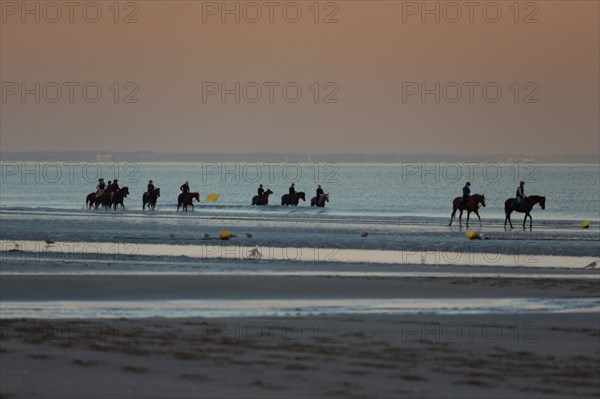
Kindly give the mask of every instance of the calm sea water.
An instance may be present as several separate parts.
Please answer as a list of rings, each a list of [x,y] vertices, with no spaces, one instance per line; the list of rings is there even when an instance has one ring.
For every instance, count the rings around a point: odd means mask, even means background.
[[[83,211],[85,196],[94,190],[97,179],[102,176],[107,180],[117,177],[121,186],[128,186],[131,194],[126,200],[126,212],[141,211],[141,197],[150,178],[162,190],[158,211],[166,213],[175,211],[179,186],[188,179],[193,191],[199,191],[202,201],[195,211],[225,216],[251,215],[277,217],[301,217],[306,213],[324,212],[330,218],[348,218],[361,217],[421,219],[449,217],[452,199],[460,194],[465,181],[471,181],[473,193],[485,194],[488,206],[480,212],[484,219],[503,219],[503,204],[506,199],[514,196],[519,180],[526,180],[526,193],[547,196],[547,208],[543,212],[538,206],[534,212],[537,220],[598,220],[600,213],[600,165],[501,164],[421,163],[391,164],[267,163],[103,163],[1,162],[0,211]],[[280,199],[293,181],[298,190],[307,192],[307,200],[294,210],[280,206]],[[251,199],[260,183],[274,192],[268,208],[250,207]],[[310,209],[310,200],[319,182],[331,198],[325,210]],[[204,201],[209,193],[220,194],[219,200],[213,204]]]
[[[473,164],[391,164],[136,163],[5,163],[0,163],[0,254],[3,260],[0,274],[146,274],[276,273],[293,275],[299,272],[340,274],[346,271],[364,276],[389,277],[402,274],[407,266],[419,271],[435,271],[440,265],[459,275],[475,272],[520,273],[536,276],[550,267],[557,278],[597,278],[597,274],[583,275],[583,267],[598,258],[600,210],[600,169],[599,165]],[[551,302],[543,300],[508,300],[503,303],[437,300],[433,301],[375,301],[337,300],[332,303],[318,301],[276,305],[245,300],[220,302],[202,301],[173,301],[42,301],[38,302],[2,301],[1,317],[163,317],[265,315],[301,316],[311,314],[352,313],[433,313],[556,312],[598,312],[598,299]],[[486,240],[468,241],[459,227],[447,228],[453,198],[461,195],[465,181],[471,181],[473,192],[485,194],[488,204],[481,212]],[[519,180],[526,180],[526,194],[545,195],[547,209],[534,208],[534,231],[503,229],[503,201],[514,196]],[[86,210],[85,196],[94,191],[98,178],[115,179],[131,190],[124,210]],[[180,184],[189,179],[192,191],[199,191],[202,199],[193,212],[175,213]],[[151,178],[162,193],[156,212],[142,211],[141,198]],[[280,206],[280,198],[294,181],[298,191],[307,191],[307,200],[296,208]],[[260,183],[274,192],[269,207],[251,207],[251,201]],[[311,208],[309,202],[319,182],[331,198],[325,209]],[[222,228],[239,234],[235,240],[223,242],[216,237]],[[265,258],[249,260],[248,251],[258,244]],[[579,226],[583,219],[592,221],[592,229],[583,230]],[[221,195],[215,203],[205,202],[208,193]],[[56,246],[44,247],[45,235],[57,241]],[[517,228],[522,222],[521,214],[513,219]],[[370,233],[367,240],[361,236],[363,230]],[[210,233],[210,241],[204,241],[203,234]]]

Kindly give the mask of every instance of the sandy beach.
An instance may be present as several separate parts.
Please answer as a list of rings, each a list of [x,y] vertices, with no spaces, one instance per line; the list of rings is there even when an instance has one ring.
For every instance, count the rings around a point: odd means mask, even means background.
[[[221,398],[306,397],[374,398],[379,397],[434,398],[482,398],[597,397],[600,393],[600,315],[596,312],[501,311],[496,313],[454,311],[440,314],[428,309],[412,314],[340,314],[269,317],[201,317],[169,318],[168,312],[161,318],[1,319],[0,378],[2,398],[159,397],[217,397]],[[595,271],[589,279],[509,278],[373,278],[273,276],[118,276],[3,275],[0,281],[1,304],[72,301],[75,307],[108,301],[188,301],[193,309],[195,301],[217,301],[246,302],[259,299],[274,306],[294,299],[309,298],[316,304],[320,300],[390,301],[418,300],[424,303],[437,298],[446,301],[465,299],[470,302],[515,299],[566,301],[575,298],[599,302],[600,284]]]

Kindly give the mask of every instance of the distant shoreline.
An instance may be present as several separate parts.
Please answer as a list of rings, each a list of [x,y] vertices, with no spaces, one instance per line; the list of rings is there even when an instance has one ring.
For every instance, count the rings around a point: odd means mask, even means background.
[[[181,153],[177,154],[145,152],[59,151],[40,151],[22,152],[12,151],[10,152],[0,152],[0,161],[5,162],[109,162],[258,162],[279,163],[284,162],[307,163],[315,162],[340,163],[384,163],[388,164],[412,162],[452,162],[475,163],[538,163],[561,164],[600,164],[600,156],[591,154],[533,155],[510,155],[506,154],[490,155],[462,155],[425,153],[417,154],[353,154],[331,153],[316,154],[294,153],[199,153]]]

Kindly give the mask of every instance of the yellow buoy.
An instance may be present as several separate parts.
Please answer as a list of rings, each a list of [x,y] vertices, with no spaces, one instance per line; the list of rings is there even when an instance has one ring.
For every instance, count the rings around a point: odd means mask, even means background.
[[[468,230],[465,234],[466,237],[470,240],[476,239],[480,239],[480,236],[475,232],[471,230]]]
[[[231,237],[231,233],[227,230],[221,230],[219,233],[219,237],[223,240],[227,240]]]
[[[218,200],[220,196],[219,194],[209,194],[206,199],[207,202],[214,202]]]
[[[584,229],[586,229],[590,227],[590,221],[588,220],[586,220],[582,222],[581,227]]]

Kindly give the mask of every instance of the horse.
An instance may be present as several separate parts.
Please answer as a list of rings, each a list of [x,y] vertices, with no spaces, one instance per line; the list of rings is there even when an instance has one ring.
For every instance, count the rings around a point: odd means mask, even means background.
[[[297,192],[290,198],[290,194],[286,194],[281,197],[281,205],[284,205],[289,206],[287,205],[297,206],[299,202],[299,198],[305,201],[305,193],[303,192]]]
[[[187,211],[187,206],[192,206],[192,211],[194,208],[193,200],[195,199],[198,203],[200,200],[199,192],[188,192],[186,193],[181,193],[178,197],[178,201],[177,210],[178,212],[181,205],[183,210],[183,211]]]
[[[119,204],[124,208],[124,198],[125,198],[129,195],[129,191],[127,186],[123,187],[118,191],[114,192],[109,207],[113,206],[115,210]]]
[[[160,188],[156,188],[151,192],[145,192],[142,199],[143,201],[143,209],[144,211],[147,203],[148,205],[148,209],[150,209],[154,210],[156,205],[157,199],[160,195]]]
[[[329,202],[329,193],[319,196],[321,197],[318,200],[316,196],[311,199],[311,207],[315,206],[320,207],[325,207],[325,203],[328,202]]]
[[[268,205],[268,196],[274,193],[269,189],[264,192],[264,193],[262,197],[261,197],[257,195],[252,198],[252,204],[250,205],[258,205],[256,206]]]
[[[518,212],[525,213],[523,224],[523,228],[525,229],[526,220],[529,216],[530,222],[530,230],[532,227],[532,218],[530,213],[535,204],[540,204],[542,210],[546,209],[545,208],[545,202],[546,198],[542,196],[533,195],[523,198],[521,204],[517,205],[514,204],[514,198],[510,198],[505,201],[505,215],[506,213],[504,228],[509,221],[511,229],[513,227],[512,222],[510,216],[513,211]]]
[[[104,209],[108,209],[112,206],[111,200],[112,202],[111,195],[112,191],[108,189],[106,189],[103,193],[96,201],[97,202],[96,207],[98,207],[98,205],[102,205]]]
[[[91,192],[86,198],[86,208],[87,206],[90,210],[93,206],[96,210],[97,209],[101,202],[101,200],[102,196],[98,197],[96,192]]]
[[[486,206],[485,201],[485,195],[475,194],[468,198],[466,208],[463,208],[463,197],[456,197],[453,201],[453,211],[451,215],[451,219],[449,225],[451,226],[457,210],[460,210],[459,221],[460,227],[462,227],[462,219],[463,211],[467,209],[467,216],[466,227],[468,228],[470,213],[474,212],[477,216],[481,225],[481,219],[478,211],[480,203],[484,207]]]

